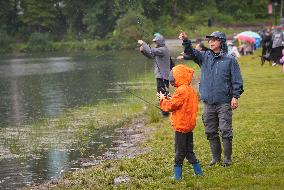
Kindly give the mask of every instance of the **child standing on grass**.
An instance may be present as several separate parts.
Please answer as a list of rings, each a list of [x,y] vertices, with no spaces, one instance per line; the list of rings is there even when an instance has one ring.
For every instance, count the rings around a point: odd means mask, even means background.
[[[194,70],[184,65],[181,64],[174,67],[170,73],[169,78],[170,84],[175,87],[175,91],[172,97],[167,97],[163,95],[163,93],[158,94],[158,98],[160,99],[160,108],[164,111],[171,112],[171,123],[175,131],[175,150],[174,173],[174,179],[179,180],[182,178],[182,167],[185,157],[193,167],[195,175],[203,175],[201,167],[193,151],[193,132],[192,132],[196,125],[196,117],[198,110],[198,97],[196,92],[191,85],[192,77],[193,79]]]

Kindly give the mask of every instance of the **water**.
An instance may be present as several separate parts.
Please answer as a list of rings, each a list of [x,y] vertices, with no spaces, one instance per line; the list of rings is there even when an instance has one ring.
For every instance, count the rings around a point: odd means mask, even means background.
[[[121,96],[124,90],[114,90],[115,83],[120,82],[126,82],[152,70],[152,63],[137,52],[133,51],[119,51],[117,52],[100,52],[80,54],[48,54],[30,55],[4,56],[0,57],[0,129],[10,131],[9,134],[20,133],[19,137],[12,139],[16,143],[21,138],[25,138],[25,126],[35,122],[42,118],[51,118],[56,117],[70,108],[75,108],[84,105],[96,104],[102,100],[117,101]],[[9,152],[6,141],[0,139],[0,174],[0,189],[14,189],[57,178],[67,171],[77,169],[76,160],[82,156],[82,151],[78,149],[58,148],[58,146],[48,146],[39,150],[32,155],[27,155],[24,159]],[[96,156],[101,154],[105,149],[99,147],[102,143],[106,148],[111,144],[113,137],[113,133],[115,126],[97,130],[90,134],[88,138],[93,140],[85,149],[84,156]],[[66,132],[58,130],[52,133],[50,138],[56,139]]]
[[[144,58],[135,52],[119,51],[121,52],[98,52],[97,54],[85,55],[58,55],[51,57],[52,55],[9,57],[0,57],[0,126],[24,124],[29,123],[39,118],[43,118],[56,116],[63,112],[65,109],[88,104],[93,104],[103,99],[111,99],[116,98],[121,91],[111,91],[112,87],[115,82],[123,82],[136,77],[141,73],[147,72],[151,68],[151,64],[147,66],[147,63]]]

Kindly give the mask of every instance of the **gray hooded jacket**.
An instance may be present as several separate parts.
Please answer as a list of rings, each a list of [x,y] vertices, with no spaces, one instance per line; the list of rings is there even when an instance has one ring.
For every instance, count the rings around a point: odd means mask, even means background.
[[[284,40],[284,36],[282,30],[281,32],[281,28],[278,27],[272,35],[272,42],[273,40],[272,48],[274,48],[279,47],[284,45],[282,44]]]
[[[153,41],[155,41],[158,47],[152,48],[146,43],[145,42],[142,44],[143,48],[143,55],[151,59],[154,59],[154,68],[155,78],[166,79],[167,81],[169,76],[170,70],[170,56],[169,51],[165,44],[165,40],[163,36],[159,35],[160,36],[156,36]]]

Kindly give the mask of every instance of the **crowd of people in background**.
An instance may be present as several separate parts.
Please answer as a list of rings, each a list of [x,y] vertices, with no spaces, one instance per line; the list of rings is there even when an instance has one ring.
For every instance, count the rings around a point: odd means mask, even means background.
[[[231,40],[227,40],[228,54],[231,55],[237,59],[241,56],[250,55],[254,53],[257,48],[262,48],[261,57],[260,62],[262,67],[266,61],[273,66],[279,65],[283,65],[284,61],[284,30],[279,26],[275,27],[268,27],[263,29],[257,32],[261,38],[259,42],[255,41],[253,42],[245,40],[238,39],[236,34]],[[195,41],[195,49],[200,51],[204,51],[208,49],[204,44],[200,38]],[[176,58],[178,60],[187,59],[186,55],[182,54]]]
[[[280,62],[280,60],[282,57],[282,51],[284,48],[284,35],[282,30],[280,26],[278,26],[274,28],[267,28],[260,31],[259,32],[262,38],[262,50],[261,61],[262,65],[266,62],[264,61],[268,61],[272,63],[272,66],[274,66],[278,64],[284,64]]]

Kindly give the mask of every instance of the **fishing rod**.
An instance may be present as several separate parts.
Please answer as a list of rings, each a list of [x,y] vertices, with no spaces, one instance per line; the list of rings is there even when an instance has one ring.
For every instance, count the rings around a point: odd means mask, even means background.
[[[143,23],[141,19],[139,18],[138,14],[138,10],[137,1],[135,0],[131,0],[129,1],[131,4],[133,9],[135,10],[136,14],[137,22],[140,27],[142,31],[142,35],[145,35],[145,31],[143,27]],[[123,86],[123,85],[117,83],[117,85],[121,88],[126,92],[138,98],[148,104],[160,110],[161,110],[160,107],[159,107],[139,96]],[[162,79],[162,81],[164,85],[165,86],[161,87],[166,93],[167,91],[167,85],[166,85],[164,80],[166,79]],[[155,57],[154,55],[154,59],[155,63],[157,66],[159,74],[164,78],[156,61]],[[136,3],[136,7],[135,5]]]
[[[153,103],[148,101],[141,97],[137,95],[128,89],[123,86],[123,85],[116,83],[117,85],[125,91],[134,96],[145,102],[150,105],[160,110],[162,110],[157,106],[153,104]]]
[[[137,22],[139,25],[142,31],[142,36],[145,36],[146,35],[147,37],[151,35],[150,34],[145,34],[145,30],[144,29],[142,20],[139,18],[138,13],[138,7],[137,2],[136,0],[132,0],[131,2],[130,0],[133,9],[134,9],[136,14]],[[162,78],[161,77],[163,85],[163,86],[160,87],[161,89],[165,91],[166,95],[168,91],[168,87],[165,81],[167,79],[163,79],[166,78],[162,75],[161,70],[156,60],[155,54],[153,58],[158,71],[158,72]]]

